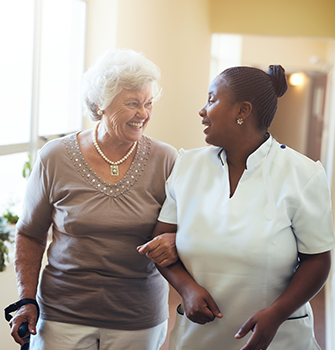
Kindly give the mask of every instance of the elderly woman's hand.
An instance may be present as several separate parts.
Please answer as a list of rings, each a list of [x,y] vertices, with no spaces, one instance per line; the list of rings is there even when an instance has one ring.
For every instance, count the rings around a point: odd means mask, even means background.
[[[36,306],[31,304],[27,304],[27,305],[22,306],[16,313],[12,319],[10,320],[9,325],[11,328],[11,334],[15,341],[16,342],[20,344],[21,346],[25,344],[24,343],[28,342],[28,337],[26,338],[21,338],[18,333],[18,330],[22,323],[28,322],[28,329],[29,333],[35,335],[36,333],[37,311]]]
[[[165,267],[170,265],[174,263],[178,260],[178,257],[175,242],[176,237],[176,233],[164,233],[157,236],[153,239],[147,243],[136,248],[141,255],[145,255],[144,254],[156,264],[160,266]]]

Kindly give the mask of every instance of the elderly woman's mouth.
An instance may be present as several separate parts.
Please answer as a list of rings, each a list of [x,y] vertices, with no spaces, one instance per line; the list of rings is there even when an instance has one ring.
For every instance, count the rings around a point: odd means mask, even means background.
[[[130,122],[126,124],[128,125],[135,128],[141,128],[143,126],[144,122],[137,122],[139,123],[134,122]]]

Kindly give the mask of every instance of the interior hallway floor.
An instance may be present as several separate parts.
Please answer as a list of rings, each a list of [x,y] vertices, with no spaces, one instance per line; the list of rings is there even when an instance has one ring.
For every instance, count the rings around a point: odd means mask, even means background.
[[[322,350],[325,350],[325,293],[323,288],[311,301],[312,308],[313,308],[315,328],[315,335],[318,342]],[[170,315],[168,323],[168,333],[167,338],[160,350],[168,350],[169,338],[169,334],[173,327],[175,322],[175,315],[177,306],[180,304],[180,297],[176,291],[170,286],[169,303],[169,315]]]

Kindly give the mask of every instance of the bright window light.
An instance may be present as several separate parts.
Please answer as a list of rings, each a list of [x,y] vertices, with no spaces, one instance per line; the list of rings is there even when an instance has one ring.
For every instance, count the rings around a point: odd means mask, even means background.
[[[81,129],[82,123],[82,114],[80,88],[81,88],[81,80],[84,69],[85,12],[87,6],[83,1],[77,0],[44,0],[42,10],[42,27],[41,60],[39,103],[39,127],[38,134],[42,136],[57,134],[63,134],[75,131]]]
[[[27,180],[22,176],[22,172],[24,163],[28,160],[28,152],[12,154],[4,156],[0,156],[0,194],[1,192],[0,201],[0,216],[8,209],[12,211],[15,215],[19,215],[21,211],[22,201],[26,186]]]
[[[210,78],[210,82],[220,73],[227,68],[241,65],[242,49],[242,35],[230,34],[213,34],[211,40],[211,55]]]
[[[32,73],[34,13],[34,0],[13,0],[0,2],[0,77],[0,103],[1,107],[0,120],[0,145],[29,142],[30,128],[31,98]],[[12,20],[15,19],[15,26]]]

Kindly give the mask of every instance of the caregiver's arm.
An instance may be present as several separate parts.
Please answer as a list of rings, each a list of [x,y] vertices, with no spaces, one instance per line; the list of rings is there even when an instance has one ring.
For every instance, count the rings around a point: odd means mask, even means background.
[[[165,267],[160,266],[156,264],[157,268],[165,278],[175,289],[181,296],[183,301],[186,316],[192,321],[198,323],[203,324],[214,320],[215,317],[221,318],[222,314],[210,294],[203,288],[197,284],[187,271],[179,259],[174,263]],[[177,230],[177,225],[169,224],[158,221],[152,236],[154,239],[163,233],[176,232]]]
[[[299,253],[300,264],[287,288],[279,298],[275,300],[273,304],[251,316],[241,328],[235,336],[238,340],[243,337],[252,329],[253,333],[248,342],[241,350],[252,350],[267,349],[279,327],[290,315],[307,302],[322,288],[326,281],[331,267],[331,252],[329,251],[323,253],[310,255]]]

